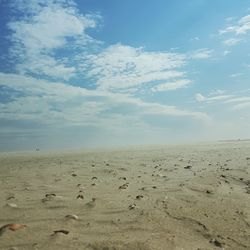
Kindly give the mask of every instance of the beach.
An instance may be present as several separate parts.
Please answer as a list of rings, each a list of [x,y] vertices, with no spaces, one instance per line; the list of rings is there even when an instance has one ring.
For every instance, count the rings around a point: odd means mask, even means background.
[[[160,249],[191,250],[229,249],[233,250],[250,249],[250,141],[223,142],[160,146],[147,146],[87,151],[49,152],[38,151],[32,152],[0,153],[0,249],[7,250],[38,249],[55,250],[59,249],[114,250],[156,250]],[[13,224],[20,225],[15,228]]]

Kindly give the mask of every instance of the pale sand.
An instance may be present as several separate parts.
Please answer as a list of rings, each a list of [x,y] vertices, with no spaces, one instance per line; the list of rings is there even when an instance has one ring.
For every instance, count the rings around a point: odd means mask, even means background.
[[[250,249],[250,142],[232,142],[226,143],[138,148],[100,152],[71,153],[65,154],[59,153],[47,154],[40,152],[29,154],[0,154],[0,226],[11,223],[20,223],[28,226],[15,231],[5,230],[0,237],[0,249],[54,249],[86,249],[90,250],[143,249],[185,249],[189,250],[224,249],[238,250],[243,249]],[[53,234],[53,230],[69,230],[68,234],[59,233]],[[77,215],[73,218],[65,218],[66,215]]]

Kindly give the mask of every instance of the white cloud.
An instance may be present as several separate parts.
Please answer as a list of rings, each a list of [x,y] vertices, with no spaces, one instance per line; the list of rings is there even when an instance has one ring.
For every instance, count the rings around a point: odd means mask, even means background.
[[[232,95],[219,95],[217,96],[207,97],[206,100],[207,102],[211,102],[225,100],[230,98],[234,96]]]
[[[181,80],[172,81],[174,82],[169,82],[161,84],[158,85],[152,88],[152,91],[155,92],[165,91],[174,90],[181,88],[183,88],[190,84],[192,81],[185,79],[179,79]]]
[[[230,77],[233,78],[238,78],[236,77],[242,76],[242,73],[233,73],[235,74],[231,74]]]
[[[222,89],[217,89],[213,91],[208,95],[212,95],[213,96],[225,94],[227,91]]]
[[[190,116],[196,119],[200,120],[205,123],[207,123],[211,122],[211,118],[205,113],[201,112],[196,112],[192,111],[182,110],[179,109],[174,106],[166,106],[156,103],[146,103],[142,105],[147,108],[145,111],[142,111],[146,114],[157,115],[179,116],[183,117],[187,116],[190,117]]]
[[[73,49],[74,45],[78,39],[81,40],[83,46],[89,41],[94,40],[85,33],[88,28],[94,28],[96,25],[96,16],[85,15],[79,14],[77,10],[73,5],[71,1],[60,1],[24,1],[18,2],[15,8],[19,7],[19,10],[22,10],[25,16],[20,20],[13,20],[8,23],[8,26],[12,33],[11,36],[11,41],[13,45],[10,51],[13,57],[20,62],[17,66],[18,72],[25,73],[42,74],[48,76],[58,78],[68,79],[73,76],[76,69],[71,64],[73,63],[69,59],[64,62],[59,58],[63,56],[63,54],[61,50],[57,56],[56,50],[61,49]]]
[[[189,57],[192,59],[207,59],[211,57],[212,57],[213,50],[210,50],[206,48],[202,48],[204,49],[199,49],[194,51],[190,53]]]
[[[224,101],[224,103],[230,103],[245,102],[250,102],[250,97],[244,96],[240,97],[237,97]]]
[[[116,110],[130,109],[129,114],[119,112],[120,115],[123,115],[125,120],[127,116],[132,117],[143,123],[142,114],[152,114],[166,116],[180,116],[205,121],[210,118],[204,113],[180,109],[174,106],[170,106],[151,102],[146,102],[140,99],[127,94],[112,93],[101,90],[88,90],[84,88],[72,86],[58,82],[51,82],[44,80],[38,80],[34,78],[20,75],[0,73],[0,86],[5,86],[12,90],[20,92],[20,95],[14,99],[0,105],[0,118],[10,120],[30,120],[37,121],[41,123],[58,125],[63,124],[66,126],[68,124],[74,125],[75,124],[99,126],[107,125],[111,127],[112,121],[109,120],[118,113]]]
[[[243,40],[241,39],[235,38],[232,38],[228,39],[224,41],[223,40],[223,44],[225,44],[227,46],[233,46],[238,44]]]
[[[234,17],[228,17],[224,20],[227,22],[231,22],[236,18]]]
[[[250,29],[250,15],[246,15],[238,20],[235,25],[233,25],[226,27],[226,28],[219,31],[220,34],[231,33],[235,33],[237,35],[242,35],[247,34]]]
[[[231,53],[231,51],[225,50],[223,53],[224,56],[226,56]]]
[[[209,96],[207,97],[199,93],[197,95],[196,93],[195,99],[199,102],[213,103],[219,101],[221,101],[229,99],[233,97],[233,95],[221,95]]]
[[[198,37],[194,37],[189,40],[191,41],[199,41],[201,39]]]
[[[186,63],[184,55],[175,53],[163,52],[148,52],[141,48],[136,48],[119,44],[110,46],[99,53],[94,55],[90,55],[83,59],[85,62],[85,66],[87,70],[87,76],[95,80],[98,87],[102,89],[116,89],[116,90],[135,87],[147,83],[151,83],[157,81],[165,81],[169,79],[178,78],[183,76],[184,72],[178,70]]]
[[[211,94],[207,96],[207,97],[203,95],[198,93],[195,97],[196,101],[201,102],[208,104],[212,104],[210,103],[222,105],[227,105],[231,108],[228,110],[234,111],[238,111],[245,110],[249,109],[250,105],[250,96],[239,96],[239,93],[237,93],[230,95],[221,95]],[[243,91],[246,92],[248,91]]]
[[[195,96],[196,101],[201,102],[205,101],[206,99],[206,97],[199,93],[198,92]]]
[[[136,91],[144,87],[156,91],[172,90],[185,87],[193,81],[187,79],[184,67],[189,59],[205,59],[211,57],[212,51],[207,49],[196,50],[192,55],[165,51],[148,51],[142,47],[137,48],[121,44],[110,45],[105,48],[100,46],[99,42],[87,34],[88,29],[96,27],[99,16],[80,14],[74,1],[60,0],[16,0],[12,7],[22,12],[17,18],[10,21],[8,26],[11,31],[11,53],[17,74],[0,73],[0,86],[13,93],[18,93],[0,104],[0,120],[10,121],[18,127],[19,122],[25,121],[31,127],[26,131],[31,131],[34,123],[47,126],[47,131],[52,128],[77,125],[112,129],[126,129],[132,127],[155,128],[146,117],[154,116],[172,119],[172,117],[185,120],[208,122],[210,118],[206,113],[179,107],[175,105],[169,105],[166,99],[164,104],[153,101],[146,101],[136,96]],[[92,83],[92,89],[70,85],[69,79],[77,76],[77,84],[83,86],[88,80],[88,86]],[[85,80],[80,81],[83,75]]]
[[[236,111],[244,109],[249,109],[250,107],[250,100],[249,102],[245,102],[234,105],[232,109]]]

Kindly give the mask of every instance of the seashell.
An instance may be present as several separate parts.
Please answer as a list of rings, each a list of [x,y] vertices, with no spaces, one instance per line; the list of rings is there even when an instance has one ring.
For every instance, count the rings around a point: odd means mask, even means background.
[[[50,198],[51,197],[55,197],[57,195],[54,193],[49,193],[45,195],[45,197],[49,197]]]
[[[18,207],[17,204],[13,203],[7,203],[6,205],[12,208],[17,208]]]
[[[63,230],[56,230],[55,229],[54,234],[61,233],[65,234],[65,235],[69,234],[69,231],[67,230],[61,229]]]
[[[0,237],[6,230],[7,229],[8,229],[12,231],[14,231],[27,227],[27,225],[21,224],[17,224],[13,223],[15,224],[7,224],[1,227],[0,228]]]
[[[27,225],[23,224],[17,224],[13,223],[15,224],[9,224],[8,227],[10,230],[14,231],[27,227]]]
[[[68,214],[70,215],[66,215],[65,218],[70,219],[78,220],[79,218],[77,215],[73,214]]]

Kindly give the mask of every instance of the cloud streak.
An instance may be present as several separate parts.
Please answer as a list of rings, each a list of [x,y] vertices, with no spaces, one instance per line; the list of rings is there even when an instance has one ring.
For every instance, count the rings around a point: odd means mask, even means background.
[[[194,51],[190,53],[189,52],[189,57],[190,59],[199,60],[211,58],[213,53],[213,50],[208,49],[206,48],[202,48],[204,49],[199,49]]]
[[[153,92],[158,92],[174,90],[187,87],[192,81],[185,79],[180,79],[182,80],[178,80],[171,82],[169,82],[161,84],[158,85],[153,88],[152,89]]]

